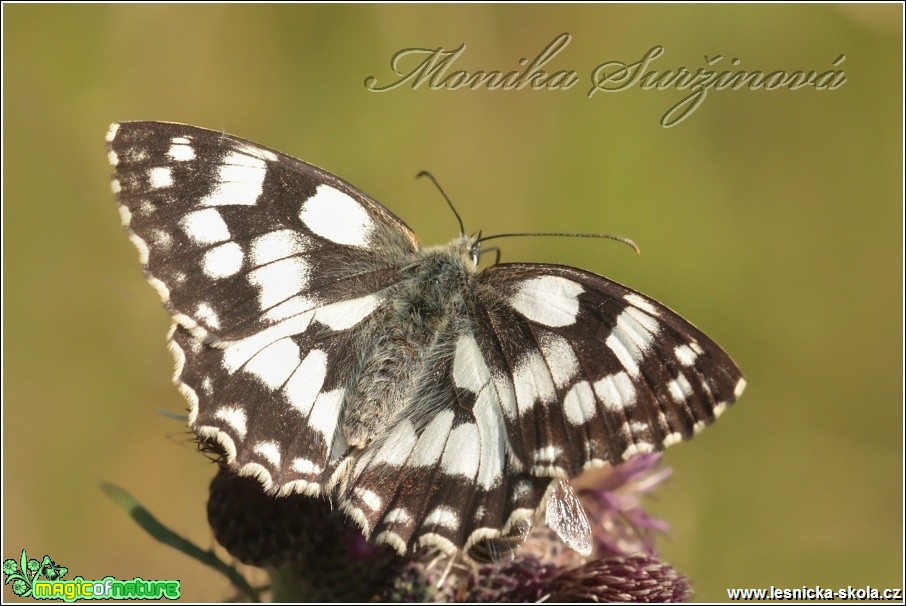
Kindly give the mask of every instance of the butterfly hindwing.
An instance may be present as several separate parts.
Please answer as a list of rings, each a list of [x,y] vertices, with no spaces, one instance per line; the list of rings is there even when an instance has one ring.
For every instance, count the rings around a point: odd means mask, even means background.
[[[355,463],[341,492],[341,506],[375,541],[387,543],[402,551],[420,547],[437,547],[449,552],[463,547],[467,549],[483,541],[511,536],[523,537],[534,521],[536,509],[552,479],[534,476],[511,465],[505,422],[488,371],[468,323],[459,322],[460,327],[438,341],[431,376],[427,375],[398,419],[384,437],[373,443]]]
[[[688,438],[720,415],[741,393],[746,383],[735,364],[713,341],[665,306],[621,285],[594,274],[570,267],[535,264],[500,264],[481,273],[477,280],[485,285],[487,321],[477,325],[491,329],[483,338],[487,351],[497,351],[499,355],[488,357],[503,364],[493,374],[512,377],[513,396],[506,421],[514,456],[537,475],[571,477],[588,468],[623,462],[634,454],[656,451]]]

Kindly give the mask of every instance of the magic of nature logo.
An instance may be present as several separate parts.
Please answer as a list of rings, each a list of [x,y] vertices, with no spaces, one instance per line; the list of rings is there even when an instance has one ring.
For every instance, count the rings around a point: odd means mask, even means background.
[[[180,598],[180,580],[147,580],[137,577],[130,580],[119,580],[109,576],[99,580],[91,580],[78,576],[70,580],[64,579],[70,568],[56,564],[47,554],[40,560],[28,557],[24,548],[19,559],[10,558],[3,561],[2,568],[5,584],[10,586],[13,593],[20,597],[29,597],[40,600],[62,600],[69,603],[78,600],[175,600]]]

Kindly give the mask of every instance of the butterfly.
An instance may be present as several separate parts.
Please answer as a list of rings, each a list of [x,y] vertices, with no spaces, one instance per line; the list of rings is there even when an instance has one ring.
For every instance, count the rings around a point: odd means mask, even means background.
[[[376,200],[325,170],[237,137],[192,126],[158,122],[125,122],[111,125],[106,140],[120,216],[150,281],[174,321],[167,340],[175,360],[174,382],[188,402],[190,426],[200,440],[219,450],[230,470],[257,478],[268,492],[278,495],[295,493],[332,498],[374,543],[389,545],[400,553],[426,547],[450,552],[517,542],[542,518],[579,551],[587,551],[588,527],[567,480],[588,469],[618,464],[638,454],[658,451],[699,433],[741,395],[746,383],[738,367],[718,345],[663,304],[601,276],[565,265],[499,262],[479,271],[480,238],[463,234],[444,245],[423,247],[415,233]]]

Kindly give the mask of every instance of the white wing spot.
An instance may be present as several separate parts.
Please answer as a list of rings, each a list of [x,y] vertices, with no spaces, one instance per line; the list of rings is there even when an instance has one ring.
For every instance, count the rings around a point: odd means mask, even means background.
[[[715,419],[721,416],[726,410],[728,406],[726,402],[718,402],[714,407],[712,411]]]
[[[324,470],[312,461],[304,458],[297,458],[293,460],[292,467],[293,470],[301,474],[312,475],[319,474]]]
[[[644,311],[653,316],[659,316],[659,311],[652,303],[641,296],[634,293],[624,295],[624,299],[632,305]]]
[[[373,511],[378,511],[382,505],[382,501],[378,494],[372,491],[360,487],[356,487],[353,492],[367,507]]]
[[[118,179],[113,178],[110,182],[110,187],[113,194],[119,194],[121,190],[121,185]]]
[[[303,333],[308,328],[311,318],[311,314],[304,314],[283,321],[248,337],[231,343],[225,349],[221,363],[224,369],[231,373],[235,372],[253,356],[267,346],[282,338]]]
[[[528,497],[531,493],[531,483],[526,480],[520,480],[513,489],[512,494],[512,501],[517,502],[522,500]]]
[[[108,152],[108,162],[114,167],[118,165],[119,161],[119,159],[117,153],[112,150]]]
[[[164,283],[157,279],[149,276],[147,279],[148,283],[152,286],[159,295],[164,302],[170,301],[170,292],[168,287]]]
[[[535,463],[550,463],[555,462],[558,457],[562,454],[562,448],[550,445],[537,449],[533,455],[533,459]]]
[[[324,351],[316,349],[309,352],[295,370],[285,385],[284,392],[290,404],[304,415],[308,416],[317,396],[321,391],[326,376],[328,356]]]
[[[139,204],[138,209],[139,213],[145,216],[149,216],[156,211],[156,206],[148,200],[142,200]]]
[[[655,319],[634,307],[628,307],[618,315],[616,324],[605,342],[632,377],[640,376],[638,364],[644,357],[659,330],[659,325]]]
[[[479,467],[480,455],[480,438],[477,426],[473,423],[465,423],[458,426],[451,431],[441,461],[441,468],[444,473],[463,476],[470,480],[474,478]]]
[[[456,386],[470,391],[477,394],[487,383],[490,377],[489,371],[473,334],[461,334],[456,344],[453,365],[453,378]]]
[[[234,242],[227,242],[209,250],[204,255],[202,261],[202,268],[204,273],[208,276],[215,279],[225,278],[233,275],[241,269],[243,263],[244,255],[240,246]]]
[[[409,524],[412,520],[411,514],[406,509],[398,507],[392,510],[384,516],[383,520],[385,524]]]
[[[231,236],[230,232],[220,213],[215,209],[209,208],[188,213],[180,220],[179,225],[194,244],[200,246],[213,244],[229,240]]]
[[[408,463],[414,466],[435,466],[440,460],[451,429],[454,418],[453,410],[446,409],[437,415],[425,428],[411,452]],[[470,449],[477,458],[477,444],[473,444]]]
[[[561,336],[553,334],[545,334],[541,340],[541,348],[555,384],[558,388],[562,389],[569,384],[579,371],[579,362],[569,342]]]
[[[149,184],[152,189],[158,189],[171,187],[173,184],[172,170],[168,167],[152,167],[149,172]]]
[[[202,302],[197,306],[195,315],[198,319],[202,320],[207,327],[216,330],[220,328],[220,321],[218,316],[214,309],[206,302]]]
[[[527,414],[533,411],[536,401],[550,403],[556,401],[556,391],[546,364],[540,352],[533,350],[519,360],[513,373],[516,400],[520,414]]]
[[[564,411],[567,421],[573,425],[581,425],[590,421],[597,413],[596,401],[594,393],[590,384],[586,381],[580,381],[571,387],[564,399]]]
[[[107,132],[105,138],[106,143],[111,143],[115,138],[120,125],[119,123],[112,123],[109,127]]]
[[[139,253],[139,257],[140,261],[143,265],[147,265],[149,258],[149,249],[145,241],[136,234],[132,233],[129,237],[133,244],[137,249]]]
[[[155,247],[163,251],[167,251],[173,246],[173,239],[171,235],[162,229],[153,229],[150,233],[152,243]]]
[[[122,225],[126,227],[130,225],[132,217],[132,213],[126,205],[119,205],[118,209]]]
[[[247,418],[245,413],[241,408],[225,406],[218,409],[215,413],[214,417],[225,422],[236,432],[240,440],[244,438],[247,432]]]
[[[738,399],[742,394],[747,386],[747,382],[744,378],[740,378],[734,389],[734,397]]]
[[[493,386],[495,391],[500,405],[508,419],[515,419],[519,413],[515,392],[511,378],[506,373],[496,373],[492,376]]]
[[[218,185],[213,191],[202,199],[200,204],[204,206],[243,205],[255,205],[263,190],[263,184],[266,174],[266,164],[263,160],[240,152],[232,151],[223,159],[218,171]]]
[[[434,509],[425,519],[423,524],[426,526],[433,525],[440,526],[452,530],[456,530],[459,525],[459,517],[455,511],[448,507],[441,506]]]
[[[682,366],[693,366],[699,354],[694,351],[689,345],[680,345],[675,348],[674,351],[675,356]]]
[[[374,221],[364,207],[351,196],[332,187],[323,184],[318,186],[315,194],[303,203],[299,216],[308,229],[317,235],[338,244],[361,247],[367,246],[370,235],[375,227]]]
[[[684,375],[680,374],[675,380],[671,380],[668,384],[668,389],[674,401],[678,404],[684,403],[694,393],[691,385]]]
[[[410,421],[404,420],[398,424],[396,428],[389,435],[387,440],[380,449],[374,456],[374,461],[396,466],[401,466],[405,464],[410,456],[410,454],[415,455],[416,437],[413,425]],[[430,464],[436,463],[436,458]],[[452,415],[450,421],[452,423]],[[444,435],[442,439],[446,439]],[[441,448],[443,443],[441,440]]]
[[[345,330],[353,327],[367,317],[377,308],[382,298],[375,294],[371,294],[363,297],[338,302],[317,309],[313,319],[335,331]]]
[[[655,448],[652,444],[645,442],[639,442],[632,444],[623,452],[622,457],[624,461],[635,455],[643,453],[650,453],[655,452]]]
[[[254,448],[254,452],[268,461],[273,467],[278,468],[282,459],[280,449],[277,443],[273,441],[263,441],[257,443]]]
[[[637,439],[632,441],[638,441],[637,438],[641,436],[647,437],[650,433],[650,428],[646,423],[637,421],[630,421],[623,424],[621,428],[621,433],[628,438],[635,438]]]
[[[551,327],[560,327],[572,325],[575,321],[580,307],[578,297],[585,290],[580,284],[559,276],[546,275],[528,279],[522,282],[519,288],[509,301],[510,305],[529,320],[535,323]]]
[[[341,387],[329,392],[322,392],[316,399],[309,417],[309,425],[323,436],[326,442],[330,444],[337,426],[338,420],[345,394],[345,389]]]
[[[266,321],[271,322],[284,320],[310,311],[318,305],[318,301],[301,295],[297,295],[267,310],[262,317]]]
[[[171,146],[168,152],[168,156],[175,161],[190,161],[195,159],[195,151],[191,146],[189,140],[183,137],[176,137],[171,140]]]
[[[276,389],[284,385],[299,365],[300,361],[299,348],[291,338],[287,337],[270,344],[251,358],[244,369],[255,376],[272,389]]]
[[[486,388],[480,394],[473,408],[478,427],[480,446],[480,464],[476,483],[487,490],[494,486],[502,477],[506,454],[506,430],[499,406],[491,397],[492,390]]]
[[[620,411],[635,405],[637,396],[635,387],[630,377],[626,372],[622,371],[617,373],[605,376],[594,384],[594,391],[605,407],[612,411]]]
[[[248,273],[247,278],[250,284],[258,289],[258,296],[259,306],[264,310],[271,308],[291,298],[305,288],[309,281],[310,269],[307,263],[299,257],[289,257],[257,268]]]
[[[673,445],[682,441],[682,434],[678,432],[673,432],[666,435],[663,440],[663,445],[665,448]]]
[[[284,229],[269,232],[259,236],[252,240],[250,250],[251,262],[253,266],[260,266],[288,257],[304,253],[307,247],[304,237],[292,230]]]
[[[617,327],[605,340],[606,345],[614,353],[621,364],[633,377],[639,376],[639,369],[637,359],[641,358],[637,350],[628,348],[620,337],[616,335]]]

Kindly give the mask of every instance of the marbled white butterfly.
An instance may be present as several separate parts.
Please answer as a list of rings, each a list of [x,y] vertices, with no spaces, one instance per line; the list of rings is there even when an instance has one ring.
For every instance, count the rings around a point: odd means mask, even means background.
[[[636,454],[660,450],[696,434],[739,397],[746,384],[735,364],[713,341],[665,306],[606,278],[568,266],[509,262],[478,271],[479,238],[462,234],[446,245],[422,248],[416,235],[385,207],[329,172],[240,138],[187,125],[155,122],[113,123],[106,139],[120,215],[149,278],[175,322],[168,338],[176,363],[175,382],[189,403],[189,424],[200,439],[218,449],[234,472],[254,476],[273,494],[300,493],[332,497],[375,543],[386,543],[401,553],[427,545],[449,552],[519,539],[538,518],[545,518],[575,549],[589,551],[587,522],[566,480],[590,468],[623,462]]]

